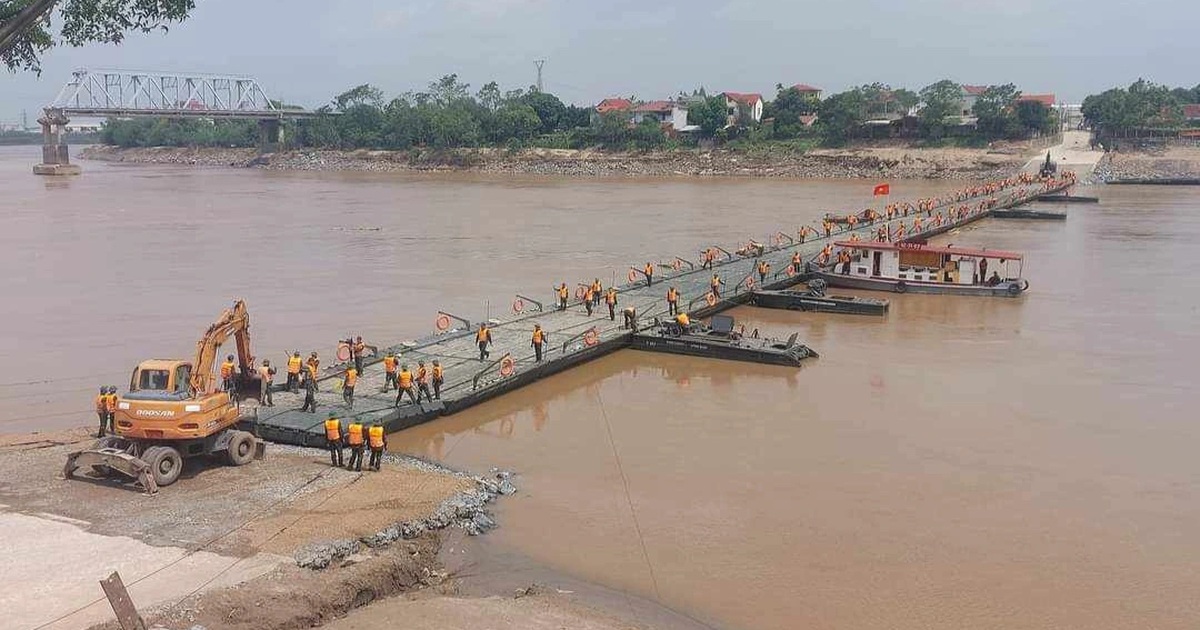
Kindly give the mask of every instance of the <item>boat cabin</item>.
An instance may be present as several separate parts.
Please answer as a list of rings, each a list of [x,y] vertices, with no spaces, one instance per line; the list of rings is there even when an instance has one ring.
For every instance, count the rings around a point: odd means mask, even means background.
[[[901,242],[860,242],[840,241],[836,246],[850,251],[851,257],[848,271],[844,267],[844,263],[835,263],[834,273],[865,278],[878,278],[911,282],[966,285],[985,285],[1022,279],[1023,255],[1015,252],[947,246],[938,246]]]

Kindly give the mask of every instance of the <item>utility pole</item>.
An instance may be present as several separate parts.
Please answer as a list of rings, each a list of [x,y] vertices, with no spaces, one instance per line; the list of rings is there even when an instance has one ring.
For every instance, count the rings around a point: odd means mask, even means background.
[[[543,92],[543,67],[545,63],[545,59],[541,59],[534,62],[537,68],[537,83],[536,83],[538,92]]]
[[[29,129],[28,122],[27,111],[23,109],[22,112],[22,131],[26,131]]]

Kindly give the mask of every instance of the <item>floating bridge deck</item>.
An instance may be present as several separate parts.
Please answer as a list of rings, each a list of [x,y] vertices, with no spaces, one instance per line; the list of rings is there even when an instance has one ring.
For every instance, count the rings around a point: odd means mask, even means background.
[[[489,360],[480,362],[474,334],[479,322],[439,313],[442,323],[451,322],[447,329],[422,339],[380,347],[378,355],[367,358],[355,390],[354,409],[345,406],[339,387],[346,363],[325,367],[320,378],[316,413],[300,412],[304,393],[275,392],[275,407],[248,407],[242,423],[267,441],[319,447],[324,444],[323,422],[331,410],[344,420],[381,423],[389,433],[457,412],[627,346],[630,334],[623,327],[622,309],[635,306],[640,327],[648,326],[655,317],[666,318],[665,291],[672,285],[680,291],[679,306],[695,317],[704,317],[749,301],[752,288],[785,289],[805,279],[785,272],[797,250],[805,261],[814,259],[828,242],[847,238],[855,231],[867,242],[883,222],[865,223],[853,231],[839,225],[830,237],[811,237],[801,243],[780,235],[759,257],[745,257],[723,251],[710,272],[697,264],[673,258],[657,266],[651,287],[639,272],[630,272],[636,279],[619,287],[616,320],[611,322],[603,298],[591,317],[573,292],[568,310],[557,311],[551,297],[542,311],[535,301],[525,298],[523,312],[489,322],[493,340]],[[418,361],[440,361],[445,377],[440,400],[413,405],[406,396],[401,406],[394,406],[396,391],[383,393],[385,374],[381,359],[390,349],[415,372]],[[1073,181],[1046,186],[1041,184],[1019,185],[991,194],[999,200],[994,209],[1013,208],[1043,195],[1068,189]],[[992,210],[972,210],[967,216],[933,227],[931,220],[920,234],[909,234],[906,240],[922,239],[944,233],[988,216]],[[548,334],[542,363],[535,363],[530,339],[535,322]],[[713,272],[723,278],[722,298],[711,305],[706,298]],[[751,285],[746,278],[757,281],[756,264],[765,259],[772,268],[766,283]],[[985,196],[940,204],[937,209],[968,204],[976,208]],[[504,369],[503,357],[512,358],[511,371]]]

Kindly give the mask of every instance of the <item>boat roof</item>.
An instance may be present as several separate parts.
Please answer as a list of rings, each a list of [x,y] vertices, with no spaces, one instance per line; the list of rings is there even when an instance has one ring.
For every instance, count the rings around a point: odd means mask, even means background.
[[[856,242],[846,241],[838,241],[834,245],[845,248],[894,251],[916,251],[940,254],[948,254],[972,257],[1017,260],[1023,260],[1023,255],[1020,253],[1002,250],[969,248],[948,246],[934,246],[915,243],[897,242],[860,241]]]

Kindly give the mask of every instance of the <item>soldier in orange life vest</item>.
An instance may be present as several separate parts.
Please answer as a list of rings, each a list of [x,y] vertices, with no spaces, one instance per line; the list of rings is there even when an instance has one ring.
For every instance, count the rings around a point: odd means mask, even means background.
[[[386,394],[392,387],[396,385],[396,373],[398,364],[398,360],[390,350],[383,360],[385,369],[385,384],[382,391]]]
[[[309,357],[306,362],[305,369],[308,373],[312,381],[314,389],[316,388],[320,361],[316,352],[311,352]]]
[[[347,470],[355,470],[361,472],[364,446],[365,446],[364,426],[359,422],[355,421],[348,426],[347,433],[347,443],[351,450],[350,458],[346,465]]]
[[[799,274],[803,266],[802,263],[802,257],[798,251],[793,253],[790,264],[793,274]]]
[[[666,299],[668,306],[669,315],[676,315],[679,311],[678,305],[679,293],[676,287],[672,286],[668,290],[666,294]]]
[[[559,310],[564,312],[567,308],[569,299],[569,290],[565,282],[556,290],[559,304]]]
[[[843,249],[838,254],[838,262],[843,265],[841,271],[842,275],[848,275],[850,270],[851,256],[849,250]]]
[[[605,302],[607,306],[610,318],[610,321],[615,321],[615,308],[617,304],[617,293],[614,287],[609,287],[609,288],[605,295]]]
[[[233,355],[228,355],[226,361],[221,364],[220,369],[220,373],[222,380],[222,389],[227,392],[233,397],[236,389],[234,377],[236,366]]]
[[[542,359],[542,347],[546,340],[546,336],[539,323],[535,325],[531,338],[531,345],[534,349],[535,353],[535,362],[541,363]]]
[[[275,368],[271,366],[269,360],[264,359],[262,366],[259,370],[260,384],[260,389],[259,404],[270,407],[274,406],[272,393],[273,379],[276,372]]]
[[[115,419],[115,413],[117,409],[118,402],[117,387],[109,385],[108,388],[108,394],[106,402],[107,416],[110,432],[116,432]]]
[[[344,463],[343,453],[344,443],[342,424],[333,412],[330,412],[324,424],[325,430],[327,447],[330,453],[331,461],[331,466],[342,467]]]
[[[480,323],[480,326],[476,336],[476,341],[478,345],[480,354],[479,360],[482,361],[487,358],[490,354],[487,347],[492,344],[492,337],[486,323]]]
[[[349,367],[345,373],[343,383],[343,398],[348,407],[352,409],[354,400],[354,391],[358,378],[358,371],[353,367]]]
[[[384,432],[384,427],[373,422],[368,429],[368,446],[370,450],[370,456],[368,468],[378,472],[381,467],[381,458],[387,444],[386,436]]]
[[[710,281],[710,291],[713,293],[714,297],[720,298],[720,287],[724,284],[719,275],[714,273]]]
[[[702,253],[702,262],[703,260],[702,268],[711,270],[715,259],[715,253],[711,247],[706,249]]]
[[[315,413],[316,405],[315,397],[316,389],[316,378],[306,369],[302,375],[302,385],[305,390],[305,398],[300,412],[304,412]]]
[[[757,271],[760,278],[760,284],[765,282],[770,271],[770,264],[764,260],[760,260],[757,265]]]
[[[826,238],[831,237],[832,228],[833,224],[829,220],[825,219],[827,220],[823,220],[823,227],[825,234]]]
[[[350,345],[352,355],[356,372],[361,375],[363,372],[363,359],[366,349],[366,345],[363,341],[362,337],[358,336]]]
[[[434,395],[435,399],[440,400],[440,391],[441,387],[444,382],[444,374],[443,369],[438,360],[434,360],[432,364],[432,380]]]
[[[300,375],[303,363],[300,352],[296,351],[293,355],[288,358],[287,369],[287,376],[286,387],[289,392],[296,393],[299,389]]]
[[[643,269],[643,272],[646,278],[647,283],[647,287],[651,286],[653,278],[654,269],[653,265],[649,262],[647,262]]]
[[[428,371],[423,361],[419,361],[416,376],[417,388],[418,386],[417,399],[419,404],[422,394],[427,401],[432,401],[433,399],[429,389],[428,381],[429,379]]]
[[[398,407],[401,403],[403,396],[407,393],[411,402],[415,405],[419,403],[414,391],[413,384],[413,375],[407,364],[401,366],[397,376],[397,395],[394,405]]]
[[[598,278],[595,278],[591,286],[593,297],[593,306],[599,306],[600,301],[603,290],[602,284]]]
[[[798,234],[799,242],[802,244],[810,230],[810,229],[807,225],[799,227]]]
[[[594,294],[591,286],[586,286],[584,292],[583,302],[589,317],[593,315],[593,305],[596,297]]]
[[[99,430],[96,438],[103,438],[105,434],[108,423],[108,386],[100,386],[98,395],[95,400],[95,409],[99,419]]]

